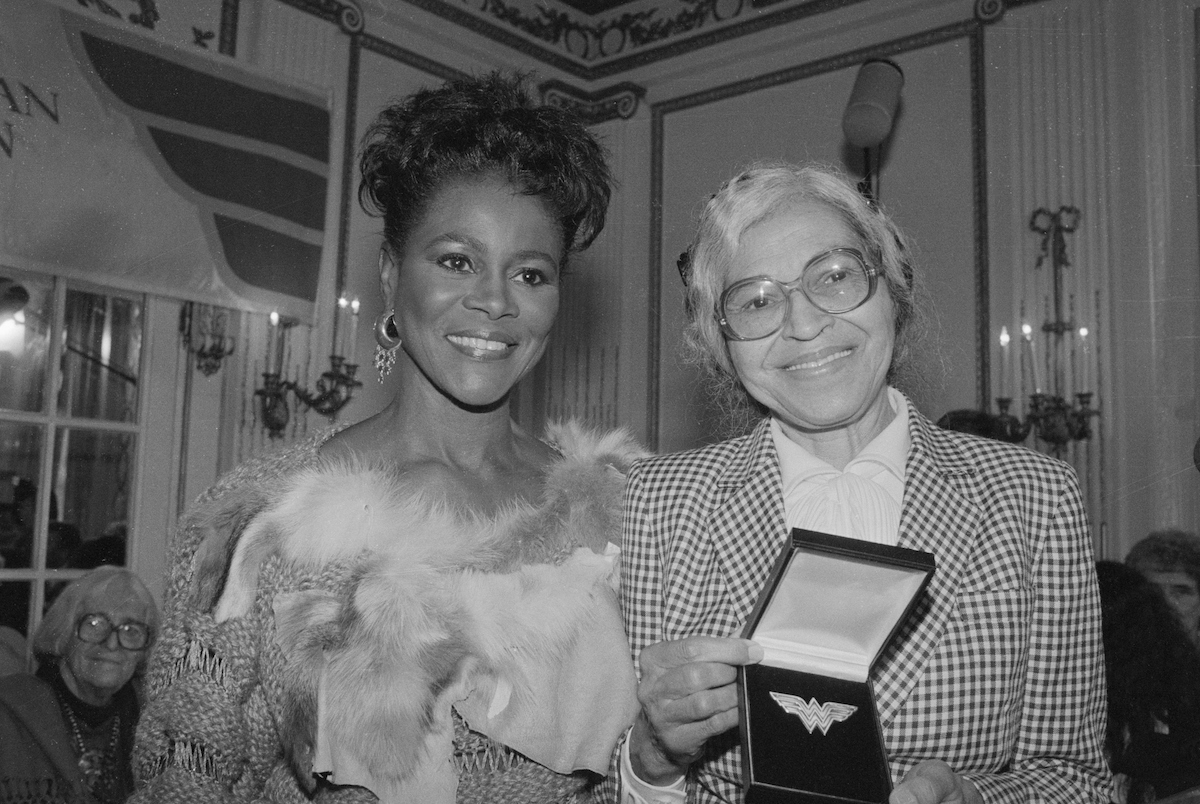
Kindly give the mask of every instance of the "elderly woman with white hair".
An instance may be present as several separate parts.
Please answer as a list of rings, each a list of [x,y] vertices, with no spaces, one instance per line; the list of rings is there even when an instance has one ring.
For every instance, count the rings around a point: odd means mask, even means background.
[[[158,609],[149,591],[134,573],[124,568],[101,566],[69,584],[54,602],[34,635],[33,650],[39,665],[36,675],[20,673],[0,678],[0,799],[7,801],[53,802],[96,804],[123,802],[133,791],[131,755],[140,706],[135,682],[145,665],[158,625]]]
[[[727,182],[706,205],[687,259],[688,336],[719,379],[755,413],[758,422],[746,435],[693,451],[647,459],[635,465],[628,478],[622,559],[622,603],[640,679],[641,712],[622,749],[622,801],[742,801],[736,667],[762,659],[762,647],[738,637],[792,527],[932,552],[938,567],[928,587],[871,673],[893,783],[890,804],[978,804],[982,802],[1107,802],[1110,777],[1102,755],[1105,697],[1099,610],[1089,531],[1076,478],[1067,465],[1018,446],[938,429],[894,386],[911,344],[914,274],[900,230],[837,172],[822,167],[773,164],[749,169]]]

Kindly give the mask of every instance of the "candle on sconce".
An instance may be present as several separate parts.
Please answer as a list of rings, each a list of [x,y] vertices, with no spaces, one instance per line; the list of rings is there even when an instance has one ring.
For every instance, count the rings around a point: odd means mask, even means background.
[[[1009,398],[1009,393],[1007,388],[1010,371],[1011,360],[1010,351],[1010,336],[1006,326],[1002,326],[999,337],[1000,349],[1000,370],[998,380],[998,396],[1002,398]]]
[[[346,355],[347,321],[346,321],[349,305],[349,300],[343,295],[338,298],[337,302],[335,324],[335,333],[333,353],[340,356]]]
[[[274,362],[277,341],[279,338],[278,332],[279,318],[277,311],[272,311],[269,316],[268,336],[267,340],[266,361],[266,373],[276,373],[278,370]]]
[[[351,324],[350,328],[349,343],[345,354],[348,363],[355,364],[353,354],[356,348],[360,309],[360,300],[356,297],[350,303]]]
[[[275,344],[275,370],[282,376],[284,373],[284,357],[288,326],[286,323],[281,320],[277,313],[272,313],[272,319],[274,323],[274,327],[278,332]]]
[[[1080,327],[1078,331],[1080,339],[1081,364],[1082,363],[1079,388],[1075,389],[1079,392],[1088,392],[1090,389],[1090,375],[1089,368],[1091,360],[1089,349],[1088,338],[1089,331],[1087,327]]]
[[[1022,326],[1022,331],[1027,352],[1031,366],[1034,393],[1040,394],[1042,389],[1037,358],[1033,342],[1031,325],[1025,322]]]

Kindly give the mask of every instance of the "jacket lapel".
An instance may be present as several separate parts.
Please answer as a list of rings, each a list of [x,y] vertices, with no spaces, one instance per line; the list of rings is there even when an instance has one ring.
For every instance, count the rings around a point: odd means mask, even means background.
[[[967,457],[910,403],[909,425],[911,443],[905,474],[905,490],[901,516],[899,546],[933,552],[937,565],[934,576],[908,618],[885,650],[874,671],[874,689],[881,721],[886,727],[904,703],[936,648],[949,618],[955,610],[956,593],[972,554],[980,515],[974,488],[974,469]]]
[[[733,617],[740,622],[745,622],[757,600],[786,534],[782,501],[782,485],[779,466],[769,428],[769,419],[764,419],[747,438],[744,448],[718,481],[717,493],[725,498],[714,510],[709,520],[709,530],[718,564],[725,578]]]

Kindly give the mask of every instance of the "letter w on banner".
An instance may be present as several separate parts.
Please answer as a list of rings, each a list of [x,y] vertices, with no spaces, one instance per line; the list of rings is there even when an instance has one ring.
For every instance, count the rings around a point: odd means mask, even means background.
[[[38,1],[0,4],[0,262],[89,278],[119,287],[247,309],[273,310],[311,320],[321,276],[330,170],[330,111],[328,98],[250,70],[225,57],[173,48],[142,35]]]

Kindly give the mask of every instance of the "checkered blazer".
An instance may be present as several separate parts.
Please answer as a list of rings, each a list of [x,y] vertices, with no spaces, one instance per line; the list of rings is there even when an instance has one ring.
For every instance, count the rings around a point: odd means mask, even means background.
[[[907,457],[899,545],[934,553],[938,571],[873,670],[872,681],[894,781],[923,759],[940,758],[976,783],[986,802],[1108,803],[1111,779],[1102,754],[1105,719],[1105,684],[1098,597],[1088,523],[1072,468],[1028,449],[938,429],[910,405],[911,448]],[[691,635],[738,636],[786,536],[779,461],[765,421],[749,435],[693,451],[647,459],[634,466],[628,478],[624,532],[622,600],[635,663],[647,644]],[[689,774],[689,802],[743,801],[737,730],[711,741],[707,758]]]

